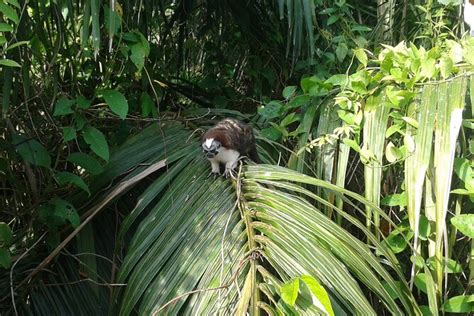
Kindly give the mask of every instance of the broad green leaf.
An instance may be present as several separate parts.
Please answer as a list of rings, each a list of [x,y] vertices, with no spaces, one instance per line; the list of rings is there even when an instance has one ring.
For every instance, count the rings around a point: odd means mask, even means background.
[[[464,182],[466,189],[470,190],[474,190],[474,171],[469,161],[465,158],[455,158],[454,163],[454,170],[457,176]]]
[[[125,97],[122,93],[116,90],[104,90],[103,92],[102,90],[102,95],[111,110],[118,115],[122,120],[126,117],[129,108],[127,99]]]
[[[472,54],[472,52],[474,48],[474,37],[471,36],[466,38],[463,47],[463,57],[466,62],[473,66],[474,66],[474,54]]]
[[[76,153],[72,153],[68,156],[67,161],[69,161],[84,168],[86,171],[93,175],[95,175],[100,174],[103,170],[103,168],[99,161],[90,155],[80,152],[74,152]]]
[[[462,273],[462,268],[460,264],[456,261],[450,258],[447,261],[446,273],[452,273],[456,274],[458,273]],[[435,266],[435,260],[437,260],[433,257],[429,257],[426,262],[429,267],[434,268]],[[445,260],[443,257],[441,261],[443,268],[445,265]]]
[[[300,120],[299,116],[295,115],[297,114],[293,112],[289,114],[280,122],[280,126],[285,127],[295,122]]]
[[[9,67],[20,67],[22,66],[15,61],[8,59],[0,59],[0,65],[1,65]]]
[[[279,141],[281,139],[282,135],[282,134],[279,130],[274,127],[267,127],[269,128],[265,128],[260,131],[261,135],[268,139],[275,141]]]
[[[426,282],[426,277],[425,273],[419,273],[415,276],[414,281],[414,283],[418,289],[424,293],[427,293]]]
[[[75,174],[68,172],[60,172],[55,175],[55,176],[60,186],[63,186],[67,184],[72,184],[80,188],[86,192],[90,195],[89,187],[87,185],[81,177]]]
[[[455,216],[451,219],[451,223],[462,233],[468,237],[470,238],[474,238],[474,214],[463,214]]]
[[[103,133],[97,129],[90,126],[86,126],[83,131],[83,136],[86,143],[90,145],[91,150],[97,154],[100,157],[107,161],[109,160],[109,148],[105,137]]]
[[[139,39],[142,44],[143,47],[145,52],[145,55],[147,58],[150,53],[150,45],[148,41],[142,33],[138,32],[137,31]]]
[[[472,119],[465,119],[467,120],[463,120],[463,127],[471,129],[474,129],[474,120]]]
[[[422,314],[422,316],[433,316],[433,315],[431,311],[429,306],[425,305],[421,305],[420,308],[420,310]]]
[[[2,222],[0,222],[0,246],[9,246],[11,243],[13,235],[11,229],[6,223]]]
[[[62,199],[56,198],[51,201],[51,203],[54,207],[54,215],[64,220],[66,220],[70,223],[73,228],[76,228],[80,223],[80,219],[76,209],[75,208],[71,203]]]
[[[317,91],[322,82],[322,80],[317,76],[309,76],[311,77],[306,77],[301,79],[300,85],[304,93],[307,93],[312,94],[310,93],[313,89],[313,91]]]
[[[403,156],[403,154],[399,148],[395,147],[395,145],[391,142],[389,142],[386,147],[385,152],[385,156],[388,162],[392,163],[402,158]]]
[[[401,117],[403,118],[401,119],[410,125],[416,128],[418,128],[419,125],[418,121],[410,117]]]
[[[141,112],[142,117],[149,117],[150,115],[153,117],[157,117],[157,111],[154,103],[151,97],[148,93],[144,92],[142,92],[140,100]]]
[[[455,69],[454,64],[451,58],[445,56],[440,59],[439,67],[440,67],[441,76],[444,78],[448,78],[453,73]]]
[[[299,286],[299,278],[296,278],[282,285],[280,291],[281,297],[285,303],[293,307],[295,304],[296,300],[298,296]]]
[[[442,309],[444,312],[455,313],[469,313],[474,312],[474,295],[459,295],[461,296],[456,296],[449,299],[443,304]]]
[[[138,34],[134,32],[125,32],[127,33],[123,33],[123,38],[124,40],[129,42],[133,42],[135,43],[140,41],[140,38]]]
[[[339,16],[336,14],[332,15],[330,15],[327,21],[327,26],[329,26],[335,23],[339,20]]]
[[[304,95],[299,95],[292,98],[287,105],[290,108],[297,108],[305,105],[309,103],[307,102],[310,102],[310,96],[306,94],[302,94]]]
[[[474,191],[470,191],[465,189],[454,189],[456,190],[452,190],[451,193],[455,194],[464,195],[473,195],[474,193]]]
[[[336,49],[336,53],[337,59],[341,62],[344,60],[347,55],[348,49],[346,43],[342,42],[340,42],[337,47]]]
[[[332,308],[331,302],[327,293],[325,289],[319,283],[316,279],[309,275],[304,275],[299,278],[308,286],[312,293],[318,300],[322,305],[328,314],[328,315],[333,316],[334,312]]]
[[[92,102],[92,101],[85,98],[85,97],[81,95],[77,97],[76,101],[78,108],[83,109],[87,109],[91,106]]]
[[[28,139],[22,136],[18,135],[13,135],[13,143],[16,149],[23,159],[28,162],[34,165],[46,167],[50,167],[51,163],[51,159],[48,151],[44,147],[44,146],[34,139]]]
[[[364,49],[360,48],[356,49],[354,51],[356,57],[359,61],[362,64],[366,67],[368,62],[368,58],[366,53]]]
[[[342,140],[344,144],[352,148],[354,151],[359,152],[361,151],[361,149],[358,143],[354,140],[346,138],[345,138]]]
[[[12,26],[6,23],[0,23],[0,32],[12,32],[14,30]]]
[[[63,97],[56,102],[54,110],[53,116],[62,116],[75,113],[74,112],[72,108],[72,107],[75,103],[75,100],[71,100]]]
[[[282,94],[285,99],[288,99],[293,96],[297,89],[297,87],[295,86],[288,86],[284,88]]]
[[[425,261],[423,257],[419,255],[416,256],[416,260],[414,255],[412,255],[411,257],[410,255],[410,260],[413,264],[414,261],[416,267],[419,267],[417,268],[422,269],[424,267],[425,263]]]
[[[393,232],[386,238],[385,242],[395,254],[399,253],[406,249],[408,245],[407,241],[405,236],[404,236],[398,232]]]
[[[139,42],[131,45],[130,46],[131,55],[130,56],[130,60],[134,63],[137,68],[139,72],[143,69],[145,61],[146,54],[145,53],[145,49],[142,44],[143,43]]]
[[[385,90],[385,93],[387,97],[391,103],[395,108],[400,108],[400,104],[404,99],[405,98],[401,95],[403,91],[396,89],[395,90],[392,86],[388,86]]]
[[[420,74],[424,77],[425,77],[429,79],[433,78],[436,72],[436,60],[433,58],[426,58],[428,59],[423,59],[421,62],[421,72]]]
[[[69,126],[65,126],[67,127],[63,127],[63,141],[66,142],[70,141],[74,139],[76,139],[76,131],[75,127]]]
[[[283,108],[283,104],[279,101],[271,101],[262,109],[260,108],[258,112],[263,117],[267,119],[271,119],[279,117],[282,113]]]
[[[18,25],[19,21],[19,18],[17,13],[15,12],[17,11],[5,3],[4,2],[0,2],[0,12],[2,12],[4,16],[5,17],[13,22]]]
[[[407,195],[405,191],[399,194],[393,194],[385,197],[381,200],[381,204],[383,205],[390,206],[397,206],[406,207],[407,205]]]
[[[325,81],[327,83],[329,83],[335,86],[344,86],[348,84],[349,79],[347,75],[343,74],[338,74],[332,76]]]
[[[3,248],[0,247],[0,266],[6,269],[10,268],[11,264],[11,257],[9,252],[7,249]]]
[[[3,0],[3,1],[12,5],[19,9],[21,9],[21,6],[19,2],[17,1],[19,0]]]
[[[419,221],[419,238],[423,240],[427,240],[431,233],[431,226],[429,221],[426,216],[421,215]]]
[[[409,153],[413,153],[415,151],[416,147],[414,137],[407,133],[404,137],[404,144],[406,148]]]

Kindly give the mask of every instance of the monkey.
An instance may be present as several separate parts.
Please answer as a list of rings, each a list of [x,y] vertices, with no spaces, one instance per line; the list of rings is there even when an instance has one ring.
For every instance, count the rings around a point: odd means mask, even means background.
[[[261,163],[256,148],[255,139],[252,127],[238,120],[230,118],[227,118],[220,121],[213,127],[206,131],[201,138],[202,148],[205,155],[211,164],[212,174],[216,175],[220,174],[220,165],[221,163],[225,166],[224,177],[232,176],[232,172],[237,165],[238,161],[242,156],[246,156],[256,163]]]

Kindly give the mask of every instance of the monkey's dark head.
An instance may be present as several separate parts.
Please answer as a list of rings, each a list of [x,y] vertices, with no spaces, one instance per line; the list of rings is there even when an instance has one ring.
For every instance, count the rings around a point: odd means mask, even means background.
[[[205,154],[207,158],[214,158],[219,152],[221,148],[221,143],[213,138],[206,138],[202,143],[202,147]]]

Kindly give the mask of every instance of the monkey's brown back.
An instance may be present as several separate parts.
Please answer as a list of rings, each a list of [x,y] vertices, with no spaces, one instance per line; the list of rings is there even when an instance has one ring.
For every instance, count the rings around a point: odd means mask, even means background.
[[[255,140],[252,128],[248,125],[235,119],[227,118],[218,122],[214,127],[210,129],[203,135],[202,140],[213,138],[221,143],[224,147],[237,150],[242,155],[247,156],[256,162],[260,162],[255,147]]]

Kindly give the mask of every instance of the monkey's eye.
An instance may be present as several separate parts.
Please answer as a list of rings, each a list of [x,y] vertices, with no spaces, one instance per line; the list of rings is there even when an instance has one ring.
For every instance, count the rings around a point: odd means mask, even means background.
[[[221,144],[217,143],[216,145],[216,149],[219,149],[221,146]]]

